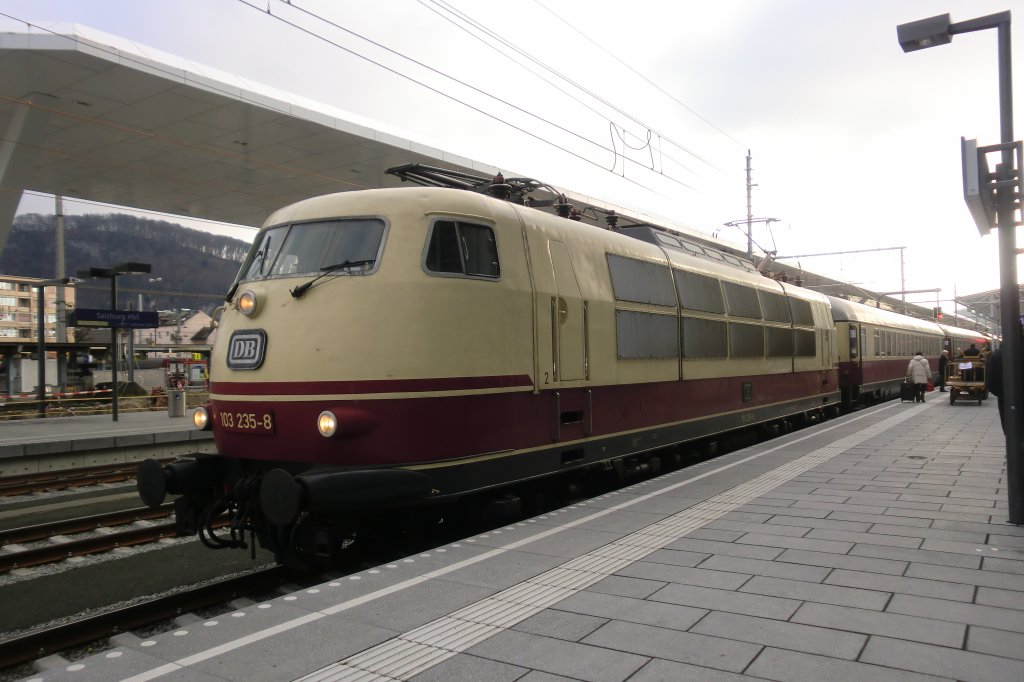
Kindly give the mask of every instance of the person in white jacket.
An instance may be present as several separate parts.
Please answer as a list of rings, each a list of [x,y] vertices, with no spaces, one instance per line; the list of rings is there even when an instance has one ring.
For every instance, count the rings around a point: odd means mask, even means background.
[[[915,385],[915,402],[925,402],[925,395],[927,383],[931,375],[931,369],[928,360],[924,358],[921,352],[917,351],[915,355],[909,362],[906,375],[908,380]]]

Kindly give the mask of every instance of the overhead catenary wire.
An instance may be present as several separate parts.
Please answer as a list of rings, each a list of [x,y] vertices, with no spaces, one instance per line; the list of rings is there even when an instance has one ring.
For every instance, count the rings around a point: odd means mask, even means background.
[[[565,19],[538,0],[532,0],[536,4],[570,28],[586,40],[604,52],[657,90],[713,129],[735,143],[745,147],[734,137],[670,93],[603,46],[589,37],[576,26]]]
[[[551,85],[559,92],[611,122],[606,115],[599,112],[591,106],[572,94],[560,88],[542,75],[535,72],[499,49],[495,44],[485,40],[480,36],[460,25],[439,11],[429,7],[427,3],[440,7],[533,63],[629,120],[646,129],[648,145],[653,134],[705,164],[718,170],[713,164],[695,152],[665,136],[631,114],[563,73],[546,64],[512,43],[497,33],[444,0],[416,0],[422,5],[469,35]],[[668,155],[664,155],[687,171],[694,172],[682,162]]]
[[[544,143],[587,163],[607,171],[603,165],[544,137],[472,104],[463,101],[448,93],[376,60],[280,15],[256,6],[247,0],[235,0],[243,5],[270,17],[301,32],[439,95]],[[494,95],[359,34],[316,13],[298,6],[293,2],[284,2],[288,7],[340,30],[396,56],[533,118],[608,152],[615,154],[614,150]],[[657,173],[661,177],[693,191],[693,186],[669,175]],[[623,177],[628,182],[656,194],[655,190],[637,181]]]

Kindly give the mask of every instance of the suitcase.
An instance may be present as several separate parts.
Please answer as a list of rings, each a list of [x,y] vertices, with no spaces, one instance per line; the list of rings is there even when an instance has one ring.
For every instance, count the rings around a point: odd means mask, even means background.
[[[901,402],[905,401],[909,401],[913,402],[915,399],[915,384],[906,381],[902,383],[901,382],[900,395]]]

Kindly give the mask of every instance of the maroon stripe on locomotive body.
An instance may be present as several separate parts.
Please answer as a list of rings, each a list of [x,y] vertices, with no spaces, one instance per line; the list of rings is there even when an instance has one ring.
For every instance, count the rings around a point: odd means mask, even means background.
[[[365,394],[479,390],[524,387],[529,387],[534,384],[528,375],[517,375],[386,380],[341,381],[235,382],[212,381],[210,391],[214,394],[243,395],[251,396],[262,395],[306,395],[310,396],[343,394],[348,395]]]
[[[495,453],[545,447],[553,444],[656,428],[673,423],[761,409],[767,406],[820,396],[819,407],[834,402],[839,383],[835,369],[804,372],[624,385],[563,388],[539,392],[507,391],[481,395],[430,396],[367,400],[338,400],[310,395],[311,400],[247,402],[217,399],[212,402],[215,425],[222,411],[246,411],[256,406],[273,411],[274,433],[243,433],[214,428],[218,449],[222,455],[251,459],[299,462],[346,467],[406,466],[442,462]],[[374,427],[356,436],[324,438],[316,430],[317,415],[324,409],[360,411]],[[253,395],[273,394],[278,383],[251,385]],[[346,382],[315,382],[317,388]],[[460,378],[442,380],[444,385],[459,384]],[[744,400],[744,384],[750,384],[748,400]],[[392,382],[369,382],[381,387]],[[572,417],[562,424],[562,414]]]

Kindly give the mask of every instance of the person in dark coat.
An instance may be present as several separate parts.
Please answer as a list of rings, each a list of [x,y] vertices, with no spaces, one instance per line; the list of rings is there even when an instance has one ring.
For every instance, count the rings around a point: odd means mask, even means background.
[[[938,384],[940,392],[946,392],[945,385],[946,371],[949,360],[949,353],[947,350],[943,350],[938,361]]]

